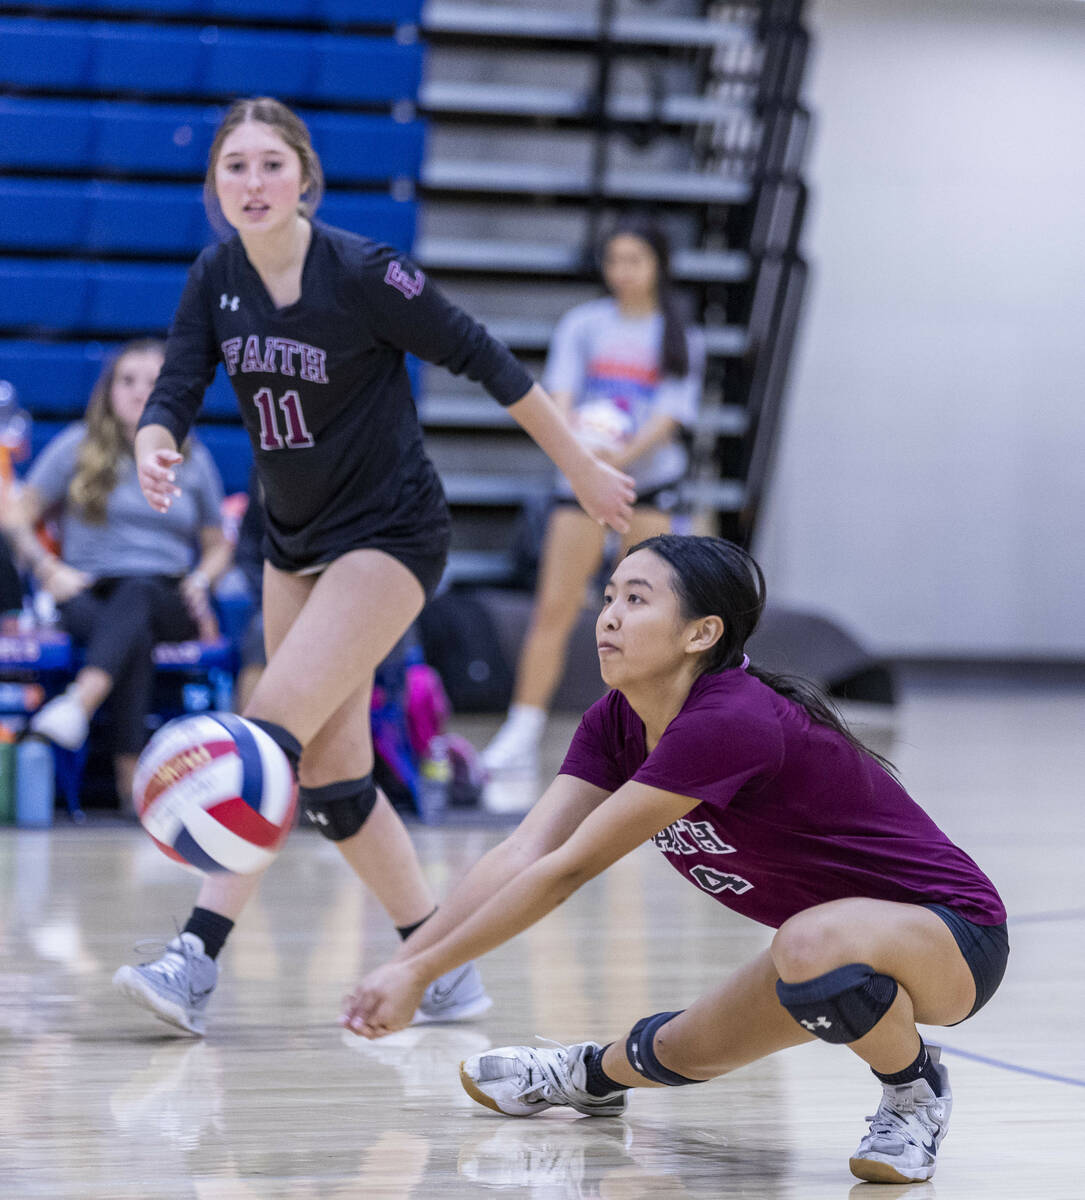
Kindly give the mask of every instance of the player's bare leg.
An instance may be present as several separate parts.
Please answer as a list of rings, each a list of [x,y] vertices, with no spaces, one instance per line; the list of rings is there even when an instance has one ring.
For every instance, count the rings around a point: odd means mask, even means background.
[[[424,591],[415,576],[395,558],[378,551],[355,551],[337,560],[314,582],[265,568],[265,633],[270,661],[245,713],[283,725],[304,743],[299,775],[303,798],[370,776],[373,766],[369,703],[376,669],[410,626],[424,603]],[[333,837],[340,852],[400,928],[416,925],[434,911],[435,900],[403,823],[384,795],[368,784],[370,800],[360,824],[347,835]],[[430,1019],[461,1019],[481,1013],[491,1005],[472,966],[455,971],[456,980],[440,979],[433,982],[419,1011]],[[345,683],[349,690],[332,711],[325,711],[329,696],[339,697]],[[317,715],[321,723],[310,733]]]
[[[537,768],[538,745],[544,729],[547,711],[563,670],[569,637],[583,606],[586,586],[601,563],[607,531],[576,506],[560,505],[550,514],[540,560],[538,585],[530,622],[517,666],[513,702],[507,719],[482,753],[483,762],[493,773],[532,772]]]
[[[773,944],[773,956],[785,985],[785,999],[810,1028],[820,1029],[827,1040],[847,1041],[849,1048],[867,1062],[884,1085],[881,1103],[850,1164],[853,1174],[867,1181],[905,1183],[929,1179],[935,1171],[937,1152],[948,1126],[953,1101],[946,1069],[940,1062],[940,1049],[923,1045],[915,1023],[950,1025],[967,1017],[975,1001],[975,985],[969,968],[949,928],[938,915],[921,906],[865,899],[846,899],[825,904],[796,915],[779,929]],[[857,1037],[833,1037],[829,1025],[858,1019]],[[840,988],[840,1011],[833,1010],[834,996],[810,1004],[804,997]],[[877,998],[876,1010],[862,1016],[862,1007]]]

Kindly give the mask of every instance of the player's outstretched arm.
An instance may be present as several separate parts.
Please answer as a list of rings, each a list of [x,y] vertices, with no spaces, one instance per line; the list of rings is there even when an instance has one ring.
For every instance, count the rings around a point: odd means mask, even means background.
[[[399,963],[438,943],[476,912],[511,880],[569,839],[582,822],[611,793],[575,777],[560,774],[539,799],[512,834],[482,857],[456,885],[434,914],[402,944],[389,963]],[[359,990],[344,997],[340,1024],[350,1027],[358,1008]]]
[[[368,974],[350,999],[344,1022],[354,1032],[369,1038],[380,1037],[404,1027],[410,1020],[428,984],[438,976],[509,941],[557,907],[583,884],[697,805],[697,800],[629,781],[585,818],[567,841],[509,879],[480,908],[429,947]]]
[[[162,513],[167,511],[174,497],[181,494],[175,482],[175,467],[183,461],[172,433],[162,425],[148,424],[136,432],[134,451],[140,488],[151,507]]]
[[[567,479],[585,512],[594,519],[623,533],[628,530],[636,495],[633,480],[622,472],[598,459],[585,448],[576,437],[559,408],[540,385],[535,384],[522,398],[507,408],[510,414],[547,454]]]

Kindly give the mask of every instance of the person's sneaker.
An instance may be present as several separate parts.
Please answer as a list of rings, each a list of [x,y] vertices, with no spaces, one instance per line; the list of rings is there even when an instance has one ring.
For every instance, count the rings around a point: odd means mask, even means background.
[[[946,1133],[952,1106],[952,1096],[946,1067],[940,1064],[940,1047],[927,1047],[941,1081],[938,1096],[924,1079],[902,1085],[884,1085],[882,1100],[876,1113],[870,1119],[870,1131],[862,1140],[849,1165],[854,1176],[865,1181],[887,1183],[909,1183],[931,1179],[935,1171],[937,1151]]]
[[[628,1098],[626,1089],[600,1097],[587,1092],[585,1056],[601,1047],[596,1043],[588,1042],[566,1046],[555,1043],[553,1047],[512,1046],[492,1049],[465,1060],[460,1067],[460,1078],[465,1091],[477,1102],[495,1111],[512,1116],[531,1116],[556,1106],[568,1106],[583,1114],[597,1116],[618,1116],[624,1112]]]
[[[65,692],[46,703],[29,721],[30,731],[46,738],[61,748],[74,751],[83,745],[87,738],[89,730],[89,722],[83,707],[70,692]]]
[[[412,1020],[411,1025],[436,1022],[459,1022],[472,1020],[486,1013],[492,1006],[493,1001],[485,991],[479,972],[473,963],[469,963],[439,977],[428,986]]]
[[[518,775],[537,774],[539,767],[539,743],[543,724],[510,717],[502,726],[494,737],[480,753],[482,764],[491,775]]]
[[[122,966],[113,977],[113,984],[123,995],[147,1009],[160,1019],[188,1032],[203,1035],[205,1031],[204,1014],[218,978],[218,965],[204,952],[201,940],[191,933],[182,933],[167,943],[164,953],[156,960],[135,966]]]

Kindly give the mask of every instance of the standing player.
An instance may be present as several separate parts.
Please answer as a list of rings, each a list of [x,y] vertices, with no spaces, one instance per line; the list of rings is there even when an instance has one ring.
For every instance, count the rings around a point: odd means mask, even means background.
[[[404,362],[405,351],[481,382],[555,461],[592,518],[624,530],[634,495],[630,479],[582,449],[550,399],[503,346],[434,288],[422,272],[390,248],[321,224],[311,217],[322,191],[322,172],[303,122],[273,98],[236,101],[220,125],[210,152],[204,195],[212,218],[222,217],[236,235],[202,253],[192,268],[169,335],[165,364],[141,421],[135,451],[143,492],[154,509],[166,513],[175,496],[179,450],[219,361],[230,375],[254,449],[266,514],[263,611],[269,663],[244,712],[272,735],[300,770],[300,806],[376,895],[404,937],[434,912],[434,900],[401,820],[373,784],[369,710],[374,670],[413,621],[443,575],[451,524],[440,481],[425,454]],[[203,1013],[217,977],[215,958],[258,880],[228,875],[207,878],[186,926],[158,961],[117,971],[114,982],[128,996],[180,1028],[202,1033]],[[486,1010],[490,1003],[472,966],[437,982],[421,1004],[424,1019],[464,1019]]]
[[[563,317],[554,332],[544,378],[548,391],[567,412],[580,438],[606,461],[632,474],[639,495],[624,547],[669,530],[679,499],[678,487],[688,468],[688,456],[678,434],[696,419],[704,369],[703,336],[684,327],[671,290],[669,245],[661,229],[642,218],[626,218],[607,236],[602,249],[602,273],[610,296],[576,306]],[[582,609],[587,585],[602,563],[606,533],[580,510],[567,483],[559,477],[543,544],[537,593],[531,622],[518,663],[514,695],[508,718],[482,754],[490,772],[536,772],[539,746],[552,696],[561,678],[569,636]]]
[[[764,607],[764,576],[750,556],[723,539],[663,535],[633,547],[607,586],[597,631],[602,676],[613,690],[586,712],[558,777],[515,833],[476,865],[433,919],[348,999],[345,1025],[372,1038],[405,1025],[429,979],[512,938],[637,845],[651,838],[680,874],[727,906],[777,930],[770,947],[684,1011],[646,1015],[620,1040],[547,1049],[519,1046],[485,1051],[462,1064],[463,1086],[480,1103],[509,1115],[529,1115],[560,1104],[591,1115],[617,1115],[625,1109],[627,1088],[696,1084],[813,1037],[851,1047],[884,1084],[880,1106],[850,1165],[864,1180],[906,1183],[931,1178],[953,1100],[938,1049],[924,1045],[915,1024],[956,1025],[987,1003],[1002,978],[1008,951],[1004,908],[992,883],[903,790],[885,763],[860,745],[813,688],[751,669],[743,649]]]

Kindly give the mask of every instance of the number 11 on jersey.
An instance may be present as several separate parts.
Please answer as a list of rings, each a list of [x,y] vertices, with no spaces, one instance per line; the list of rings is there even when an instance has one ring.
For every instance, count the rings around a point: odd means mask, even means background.
[[[264,386],[252,398],[257,407],[260,420],[260,448],[265,451],[306,448],[314,445],[314,438],[306,426],[298,392],[290,389],[282,395],[277,402],[286,423],[286,438],[280,434],[276,414],[276,403],[270,388]]]

